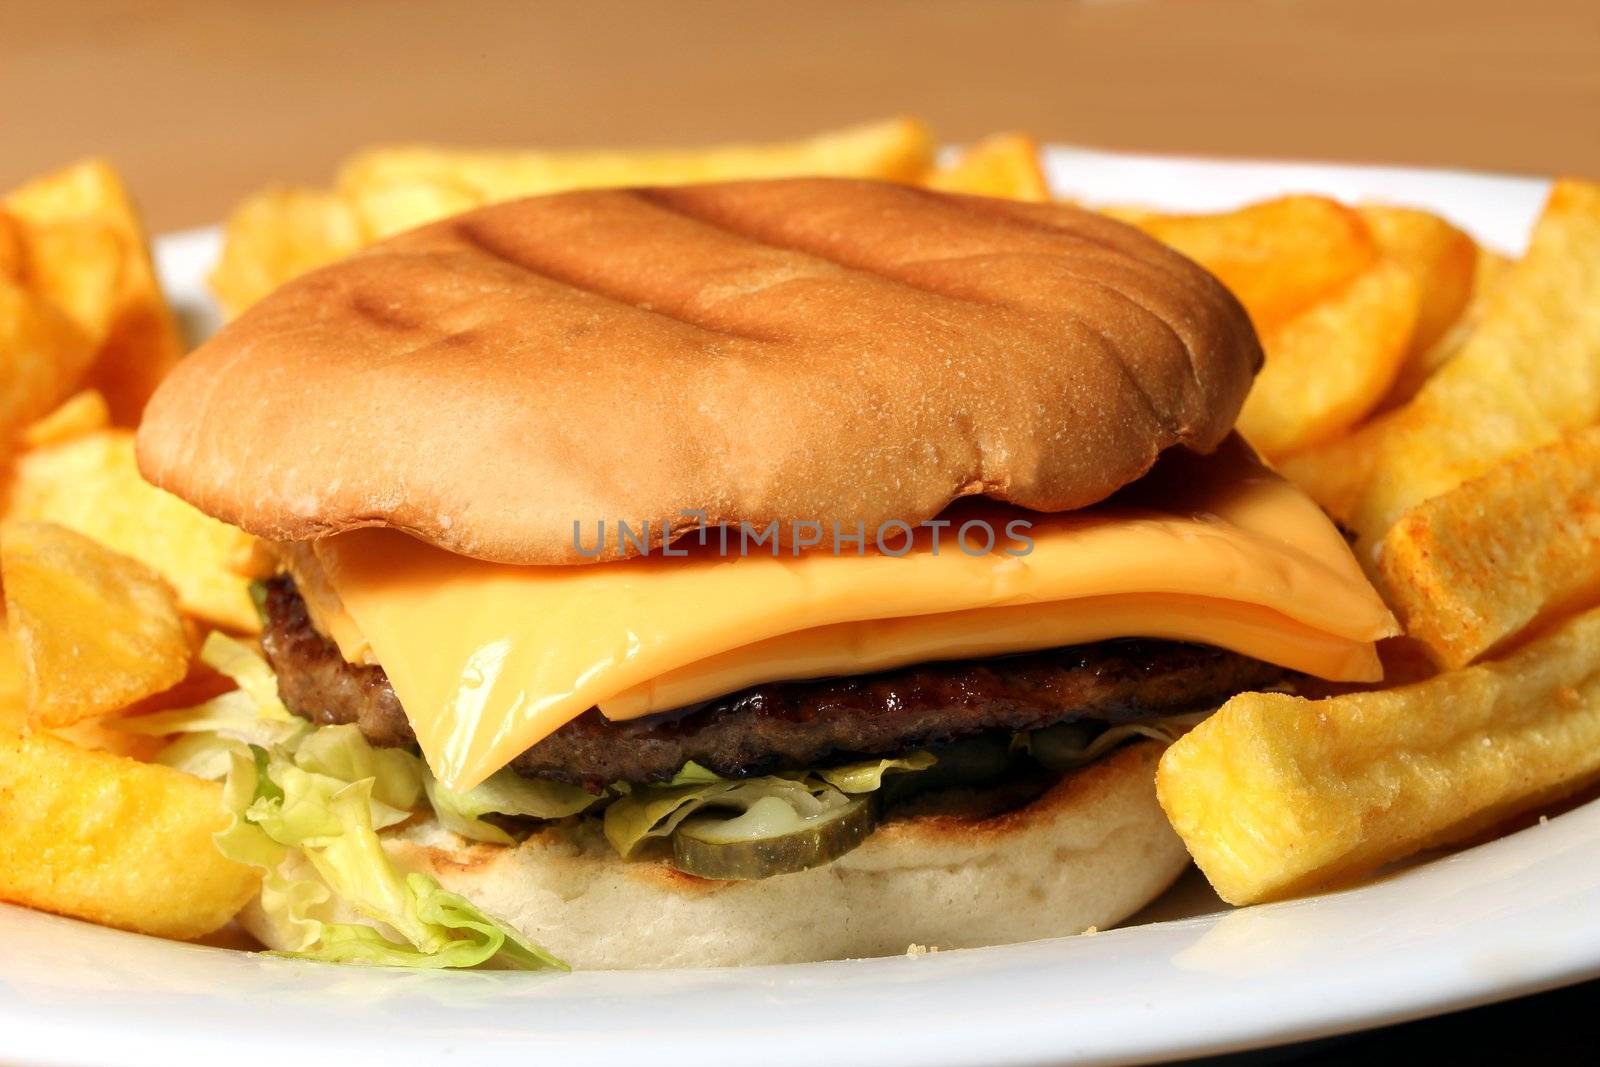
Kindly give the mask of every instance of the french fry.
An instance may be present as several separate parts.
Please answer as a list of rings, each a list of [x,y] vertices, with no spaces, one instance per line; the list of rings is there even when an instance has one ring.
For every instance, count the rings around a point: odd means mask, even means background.
[[[404,179],[363,186],[349,194],[367,240],[378,240],[439,219],[464,212],[480,205],[483,198],[461,183],[450,179]]]
[[[1477,247],[1472,238],[1437,215],[1417,209],[1385,205],[1364,205],[1358,209],[1381,255],[1397,263],[1410,274],[1419,291],[1420,303],[1411,351],[1419,356],[1435,344],[1462,314],[1471,297],[1477,260]]]
[[[1237,696],[1168,749],[1159,766],[1156,789],[1163,809],[1221,898],[1238,906],[1288,896],[1323,885],[1347,881],[1414,852],[1464,840],[1515,814],[1574,791],[1600,774],[1600,614],[1599,610],[1582,615],[1506,659],[1450,672],[1403,688],[1348,694],[1315,701],[1282,694],[1250,693]]]
[[[929,188],[942,191],[1041,202],[1049,201],[1051,193],[1041,160],[1037,141],[1027,134],[1004,133],[988,137],[971,146],[950,166],[933,170],[922,182]]]
[[[8,627],[0,626],[0,735],[20,733],[28,729],[27,683],[19,652]]]
[[[27,232],[25,286],[57,306],[82,328],[97,352],[109,337],[117,314],[126,253],[120,237],[109,227],[92,219],[77,219],[40,225]]]
[[[1389,601],[1403,619],[1409,636],[1422,641],[1444,666],[1461,667],[1551,614],[1600,595],[1600,427],[1575,432],[1548,446],[1520,456],[1408,511],[1382,541],[1379,570]]]
[[[827,132],[795,142],[741,144],[699,148],[615,151],[470,151],[421,146],[380,147],[357,154],[340,168],[335,186],[345,194],[397,181],[457,181],[489,203],[577,188],[683,184],[711,181],[817,175],[872,178],[910,182],[919,179],[931,166],[934,146],[930,132],[915,119],[900,118]]]
[[[1270,331],[1351,281],[1372,263],[1377,247],[1360,215],[1354,210],[1324,197],[1295,196],[1256,203],[1231,212],[1211,215],[1166,215],[1124,211],[1111,213],[1146,231],[1215,274],[1240,300],[1261,332]]]
[[[10,213],[0,208],[0,283],[20,284],[25,270],[25,254],[23,233],[20,225]]]
[[[68,394],[95,357],[92,342],[84,330],[51,303],[13,283],[0,281],[0,443],[8,443],[23,427],[48,413]]]
[[[106,428],[110,425],[110,410],[104,398],[97,390],[89,389],[74,394],[46,416],[28,426],[23,432],[21,440],[25,447],[36,448],[58,443]]]
[[[354,206],[340,194],[316,189],[267,189],[248,198],[233,211],[225,224],[223,252],[210,278],[211,288],[228,315],[236,315],[285,281],[357,251],[366,240]]]
[[[53,522],[69,527],[154,569],[174,587],[182,610],[231,631],[253,633],[260,624],[248,592],[248,580],[233,570],[232,561],[249,556],[253,540],[248,534],[208,516],[183,501],[148,484],[138,474],[131,432],[118,429],[93,433],[23,454],[17,462],[7,522],[22,520]]]
[[[1460,353],[1483,318],[1487,308],[1508,276],[1514,261],[1489,249],[1479,248],[1475,254],[1471,295],[1465,307],[1449,329],[1424,351],[1412,351],[1380,409],[1393,408],[1411,399],[1431,377]]]
[[[174,686],[188,673],[190,644],[172,590],[153,570],[74,531],[48,523],[21,522],[8,525],[0,542],[0,575],[3,579],[7,624],[21,657],[27,682],[30,723],[36,727],[60,727],[113,712]]]
[[[1432,377],[1381,436],[1372,476],[1353,510],[1352,522],[1369,554],[1406,510],[1483,472],[1502,459],[1550,443],[1568,429],[1600,422],[1600,185],[1565,179],[1557,183],[1533,234],[1527,255],[1515,268],[1460,354]]]
[[[80,254],[65,259],[61,243],[101,241],[84,233],[105,232],[113,236],[119,259],[111,310],[96,359],[86,383],[103,393],[118,424],[135,425],[150,394],[183,353],[182,337],[158,284],[145,230],[116,170],[103,160],[89,160],[32,181],[5,198],[4,206],[23,226],[29,247],[29,269],[36,274],[47,269],[59,276],[63,272],[87,273],[94,261]]]
[[[1348,526],[1377,462],[1379,442],[1392,419],[1392,412],[1378,416],[1346,435],[1326,444],[1310,447],[1278,460],[1275,465],[1282,474],[1302,489],[1340,524]]]
[[[109,753],[84,750],[46,733],[0,736],[0,899],[129,930],[180,939],[199,937],[226,924],[258,889],[259,873],[223,857],[212,844],[212,835],[227,823],[218,785],[159,765],[142,763]]]
[[[1338,292],[1264,337],[1266,363],[1255,381],[1237,423],[1241,432],[1265,457],[1274,458],[1333,440],[1363,417],[1383,398],[1406,356],[1418,318],[1419,295],[1412,273],[1392,260],[1380,259]]]

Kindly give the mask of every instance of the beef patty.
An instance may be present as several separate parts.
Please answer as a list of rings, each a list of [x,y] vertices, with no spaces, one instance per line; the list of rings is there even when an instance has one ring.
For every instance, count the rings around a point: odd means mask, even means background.
[[[905,753],[986,732],[1031,730],[1072,720],[1119,724],[1213,706],[1235,693],[1278,682],[1286,673],[1278,667],[1215,648],[1167,641],[1123,639],[1008,656],[924,664],[858,676],[761,684],[701,704],[630,721],[610,722],[593,707],[517,757],[510,766],[519,774],[599,788],[613,782],[660,782],[691,760],[721,775],[739,776]],[[291,711],[319,724],[355,723],[374,746],[410,746],[416,739],[382,667],[346,663],[335,645],[312,627],[304,602],[289,578],[281,576],[267,583],[263,648],[279,679],[280,695]]]

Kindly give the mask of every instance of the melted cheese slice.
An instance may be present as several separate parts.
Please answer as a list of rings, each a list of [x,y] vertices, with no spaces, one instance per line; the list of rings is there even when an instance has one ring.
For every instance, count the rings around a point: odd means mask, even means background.
[[[1109,504],[1064,515],[1035,514],[982,503],[955,509],[956,520],[983,516],[1000,530],[1014,518],[1030,520],[1031,552],[967,555],[948,538],[936,553],[925,537],[904,557],[877,553],[723,557],[710,550],[587,566],[517,567],[465,559],[390,530],[359,530],[316,543],[315,618],[327,619],[348,659],[369,652],[385,669],[434,773],[452,789],[468,789],[593,705],[612,718],[629,718],[724,694],[755,682],[854,673],[933,659],[999,654],[1129,635],[1199,641],[1335,680],[1374,680],[1382,675],[1372,641],[1396,631],[1393,621],[1339,534],[1313,502],[1233,449],[1225,457],[1173,459]]]

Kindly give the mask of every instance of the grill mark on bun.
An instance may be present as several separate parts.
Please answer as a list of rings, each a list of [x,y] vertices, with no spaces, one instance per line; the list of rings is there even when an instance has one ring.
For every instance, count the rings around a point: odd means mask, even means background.
[[[467,245],[494,260],[540,280],[577,289],[603,300],[641,312],[662,317],[706,333],[745,340],[769,343],[783,339],[770,333],[732,329],[681,313],[663,309],[650,302],[633,299],[602,286],[597,279],[561,270],[550,262],[535,262],[527,253],[532,250],[528,245],[504,241],[492,231],[474,224],[470,216],[455,225],[455,232]]]

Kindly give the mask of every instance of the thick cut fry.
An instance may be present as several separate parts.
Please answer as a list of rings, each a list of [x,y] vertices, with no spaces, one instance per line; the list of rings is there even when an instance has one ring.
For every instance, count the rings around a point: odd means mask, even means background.
[[[0,736],[0,899],[125,929],[174,938],[194,938],[213,931],[230,920],[259,887],[259,876],[252,868],[225,859],[213,845],[212,834],[222,829],[228,818],[221,801],[220,786],[159,765],[141,763],[108,753],[83,750],[47,734]]]
[[[1568,180],[1558,182],[1534,231],[1527,256],[1517,265],[1461,353],[1429,381],[1382,436],[1372,476],[1353,512],[1353,523],[1369,554],[1406,509],[1451,489],[1505,458],[1552,442],[1566,430],[1600,421],[1600,185]]]
[[[1051,195],[1036,140],[1027,134],[1011,133],[993,135],[971,146],[950,166],[934,170],[923,182],[927,187],[941,191],[1040,202],[1048,201]]]
[[[915,119],[901,118],[823,133],[795,142],[742,144],[686,149],[607,151],[470,151],[421,146],[380,147],[357,154],[340,168],[335,186],[346,194],[397,181],[457,181],[489,203],[577,188],[682,184],[713,181],[819,175],[915,181],[932,165],[934,144],[929,131]]]
[[[0,627],[0,735],[20,733],[28,729],[27,684],[20,655],[15,642],[8,627]]]
[[[8,525],[0,542],[0,575],[3,579],[7,624],[21,654],[28,690],[30,721],[35,727],[59,727],[114,712],[175,685],[187,674],[190,646],[172,590],[153,570],[74,531],[48,523],[21,522]]]
[[[1209,215],[1168,215],[1121,212],[1116,214],[1194,260],[1217,276],[1242,302],[1260,331],[1269,331],[1340,288],[1369,266],[1376,254],[1374,243],[1359,213],[1328,198],[1297,196],[1260,202],[1228,213]]]
[[[23,233],[20,225],[14,217],[0,208],[0,282],[21,283],[25,267],[25,254]]]
[[[236,632],[256,632],[260,624],[248,592],[248,581],[232,569],[230,563],[249,554],[253,539],[242,531],[207,516],[176,497],[151,486],[138,475],[131,432],[110,429],[24,454],[18,461],[7,520],[40,520],[65,525],[153,568],[173,586],[184,611]]]
[[[1600,774],[1600,611],[1586,613],[1506,659],[1443,674],[1403,688],[1343,695],[1315,701],[1280,694],[1242,693],[1168,749],[1158,768],[1159,801],[1197,863],[1223,898],[1236,906],[1288,896],[1325,884],[1351,879],[1419,850],[1461,841],[1517,813],[1575,790]]]
[[[1411,399],[1430,378],[1459,354],[1484,317],[1486,309],[1508,277],[1514,261],[1489,249],[1479,248],[1475,255],[1470,297],[1465,307],[1449,329],[1424,351],[1419,353],[1414,347],[1384,402],[1379,406],[1383,409],[1393,408]]]
[[[104,160],[89,160],[28,183],[7,197],[4,205],[32,235],[30,245],[55,227],[102,227],[116,236],[120,259],[113,312],[102,345],[86,383],[104,394],[115,419],[122,425],[135,425],[148,397],[184,351],[182,339],[157,280],[145,229],[117,172]],[[33,268],[37,269],[38,251],[35,247]]]
[[[1416,283],[1420,299],[1418,315],[1410,352],[1419,358],[1444,335],[1463,312],[1471,297],[1477,260],[1477,247],[1472,238],[1439,216],[1421,210],[1383,205],[1367,205],[1358,209],[1382,255],[1403,267]]]
[[[109,337],[117,315],[126,253],[121,238],[109,227],[93,219],[76,219],[31,226],[26,234],[26,257],[25,286],[54,304],[82,328],[97,351]]]
[[[1262,453],[1272,459],[1336,438],[1369,412],[1383,398],[1406,355],[1418,313],[1418,291],[1410,272],[1392,261],[1381,258],[1343,289],[1264,337],[1265,365],[1255,382],[1237,423],[1243,435]]]
[[[1404,620],[1408,634],[1426,644],[1442,665],[1460,667],[1555,612],[1595,600],[1600,591],[1600,428],[1589,428],[1508,462],[1408,511],[1383,540],[1379,568],[1390,602]]]
[[[1388,413],[1374,418],[1351,433],[1327,444],[1308,448],[1280,460],[1276,465],[1279,471],[1301,488],[1320,506],[1341,524],[1348,526],[1377,460],[1379,442],[1394,414]]]
[[[481,197],[463,184],[449,179],[405,179],[364,186],[352,192],[350,196],[362,225],[366,240],[378,240],[442,218],[468,211],[482,203]]]
[[[354,207],[340,194],[319,189],[268,189],[247,199],[234,210],[225,224],[223,252],[209,282],[225,311],[234,316],[285,281],[354,252],[364,244],[364,235]]]
[[[80,327],[54,305],[14,284],[0,280],[0,444],[8,443],[23,427],[51,411],[71,390],[95,356],[92,342]]]
[[[28,426],[22,434],[22,443],[29,448],[37,448],[61,442],[106,428],[110,425],[110,410],[104,398],[97,390],[90,389],[74,394],[46,416]]]

